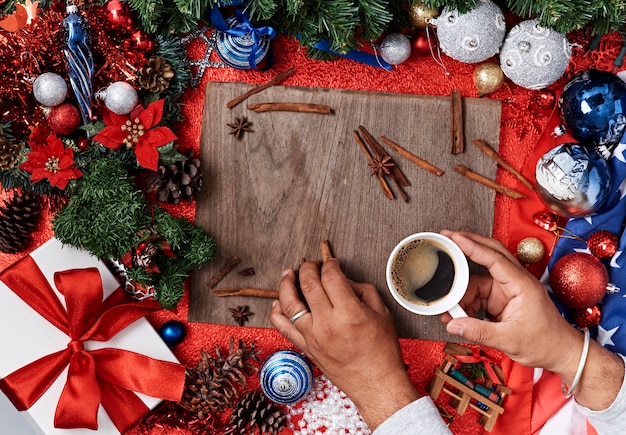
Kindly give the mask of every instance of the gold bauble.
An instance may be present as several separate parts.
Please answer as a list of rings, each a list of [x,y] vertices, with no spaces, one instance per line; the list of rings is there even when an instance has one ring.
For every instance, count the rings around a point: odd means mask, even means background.
[[[430,21],[435,18],[439,15],[438,9],[434,9],[426,8],[423,3],[419,2],[409,7],[409,19],[411,23],[415,28],[419,28],[423,29],[426,28]]]
[[[543,243],[538,239],[534,237],[528,237],[523,239],[518,243],[517,248],[517,255],[521,262],[528,264],[533,264],[538,262],[542,260],[545,254],[545,249]]]
[[[483,96],[494,92],[500,89],[504,82],[504,75],[502,70],[498,64],[493,62],[485,62],[476,67],[473,73],[473,81],[480,95]]]

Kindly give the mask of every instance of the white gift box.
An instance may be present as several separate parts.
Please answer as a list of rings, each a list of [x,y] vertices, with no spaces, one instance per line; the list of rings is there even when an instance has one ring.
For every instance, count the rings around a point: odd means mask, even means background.
[[[4,284],[0,282],[0,345],[2,356],[0,360],[0,379],[42,357],[66,348],[70,338],[51,324],[23,301]],[[118,281],[101,261],[86,252],[62,243],[53,238],[31,253],[31,255],[65,307],[65,301],[54,285],[54,273],[59,271],[92,267],[98,268],[102,279],[104,298],[111,294],[119,285]],[[46,392],[28,410],[19,412],[11,406],[6,406],[7,400],[0,401],[0,416],[19,421],[20,416],[32,426],[34,433],[51,434],[81,435],[94,434],[94,430],[84,429],[58,429],[54,427],[54,418],[56,407],[67,377],[67,366]],[[140,318],[122,330],[107,342],[87,341],[83,344],[86,350],[93,350],[103,348],[117,348],[132,351],[155,359],[178,363],[176,358],[146,318]],[[97,414],[98,434],[119,434],[119,432],[101,405]],[[162,399],[147,396],[139,393],[134,393],[152,410]],[[19,415],[9,417],[4,413],[12,412]],[[140,372],[143,367],[137,367],[133,369]]]

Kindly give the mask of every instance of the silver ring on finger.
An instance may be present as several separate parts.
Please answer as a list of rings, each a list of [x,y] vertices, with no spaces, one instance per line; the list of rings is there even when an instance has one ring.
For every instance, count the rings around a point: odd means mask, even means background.
[[[293,316],[288,320],[293,324],[294,322],[310,312],[308,309],[304,309]]]

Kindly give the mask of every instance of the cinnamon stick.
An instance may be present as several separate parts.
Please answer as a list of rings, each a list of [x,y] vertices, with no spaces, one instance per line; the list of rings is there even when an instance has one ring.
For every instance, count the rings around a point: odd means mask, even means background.
[[[518,171],[514,168],[507,162],[491,147],[483,140],[474,140],[473,143],[480,149],[489,157],[514,176],[527,187],[531,190],[534,190],[534,187],[531,182],[527,179]]]
[[[238,256],[234,256],[227,260],[224,266],[217,271],[209,280],[207,286],[212,289],[241,262],[240,258]]]
[[[320,243],[320,250],[322,259],[322,263],[326,263],[328,261],[333,258],[333,257],[328,240],[322,240]]]
[[[442,176],[444,173],[444,171],[425,160],[414,154],[409,151],[398,144],[392,141],[384,136],[381,136],[381,141],[385,143],[391,147],[399,153],[403,157],[411,161],[421,168],[438,176]]]
[[[227,103],[227,108],[231,109],[245,100],[251,96],[264,90],[280,82],[291,75],[294,71],[293,67],[289,69],[278,74],[272,79],[268,82],[251,89],[243,94],[235,98]]]
[[[383,173],[379,173],[377,177],[380,183],[384,193],[386,197],[390,199],[394,199],[395,197],[384,177]],[[367,158],[369,163],[373,163],[374,161],[367,147],[361,138],[356,130],[354,130],[353,134],[356,141],[365,154]]]
[[[454,169],[458,173],[464,176],[473,181],[477,182],[502,194],[510,198],[515,199],[526,198],[526,196],[515,190],[500,184],[473,171],[466,167],[462,165],[456,165]]]
[[[462,99],[460,90],[453,90],[451,93],[451,122],[452,154],[459,154],[464,152],[464,137],[463,114]]]
[[[214,290],[214,295],[218,297],[237,296],[243,296],[265,298],[274,299],[278,299],[278,292],[277,290],[261,288],[244,287],[242,288],[219,288]]]
[[[369,132],[364,126],[361,125],[358,127],[365,140],[372,149],[374,153],[378,155],[382,160],[382,157],[389,156],[387,152]],[[410,182],[408,180],[402,172],[398,167],[394,165],[391,169],[392,178],[397,178],[393,181],[395,181],[403,186],[410,186]]]
[[[307,113],[330,114],[334,113],[333,109],[329,106],[326,105],[307,103],[272,102],[264,103],[250,104],[246,107],[256,113],[261,113],[271,111],[279,111],[296,112]]]

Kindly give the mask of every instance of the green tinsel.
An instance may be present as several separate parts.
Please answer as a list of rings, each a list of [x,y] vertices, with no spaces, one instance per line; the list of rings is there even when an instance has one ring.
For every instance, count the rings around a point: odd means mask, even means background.
[[[68,206],[60,210],[53,220],[54,235],[65,243],[85,249],[97,257],[104,259],[118,259],[139,244],[138,230],[150,222],[150,218],[146,211],[146,202],[141,192],[134,187],[120,161],[109,157],[96,160],[84,175],[82,185],[77,194],[72,197]]]
[[[328,39],[333,50],[343,53],[371,40],[375,40],[387,32],[407,29],[407,7],[422,3],[429,8],[453,8],[465,13],[475,6],[476,0],[319,0],[314,2],[298,0],[249,0],[243,7],[253,21],[274,27],[277,32],[297,36],[301,45],[311,48],[322,39]],[[626,9],[622,0],[495,0],[503,9],[524,18],[536,18],[543,25],[563,34],[586,27],[595,35],[623,29],[626,21]],[[129,6],[137,12],[146,31],[157,34],[184,33],[195,29],[199,22],[208,22],[208,13],[216,5],[221,7],[230,5],[230,0],[128,0]],[[310,49],[309,55],[320,57],[320,53]]]
[[[160,272],[149,272],[141,266],[128,267],[127,272],[130,278],[140,284],[155,287],[156,297],[163,307],[170,309],[175,307],[184,294],[184,282],[190,271],[203,265],[212,259],[215,251],[215,242],[199,227],[194,225],[184,218],[175,218],[163,209],[155,206],[151,211],[144,196],[135,187],[119,159],[110,156],[101,158],[91,164],[84,176],[82,184],[67,206],[59,211],[53,221],[54,235],[63,242],[87,250],[98,258],[120,260],[127,252],[133,252],[141,241],[142,231],[149,227],[161,239],[167,242],[175,256],[169,256],[159,251],[152,260]]]

